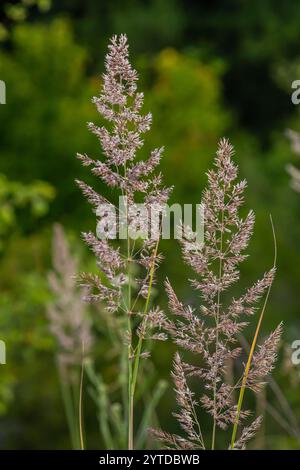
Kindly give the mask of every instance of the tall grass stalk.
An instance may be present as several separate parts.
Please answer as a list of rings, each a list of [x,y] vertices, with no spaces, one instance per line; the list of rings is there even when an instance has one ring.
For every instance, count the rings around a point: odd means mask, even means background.
[[[49,285],[53,295],[53,300],[48,306],[47,311],[51,331],[56,341],[56,359],[63,401],[70,435],[72,449],[81,449],[83,445],[82,406],[82,398],[83,360],[89,355],[92,343],[92,337],[90,329],[90,323],[74,278],[78,268],[78,262],[72,254],[62,226],[55,224],[52,247],[52,259],[53,269],[49,274]],[[85,344],[85,350],[82,349]]]
[[[74,405],[73,394],[70,385],[66,383],[64,378],[60,376],[61,392],[65,410],[68,427],[71,442],[72,450],[76,450],[80,449],[80,443],[78,427],[77,423],[78,423],[77,419],[76,408],[75,403]]]
[[[218,441],[218,429],[227,430],[231,424],[234,428],[231,448],[242,449],[258,430],[262,420],[259,415],[250,425],[244,425],[240,437],[236,440],[237,427],[249,417],[250,410],[241,410],[246,387],[255,392],[259,391],[264,384],[263,380],[273,367],[282,329],[281,324],[254,350],[275,273],[276,253],[273,267],[251,286],[238,298],[228,299],[228,289],[240,279],[239,265],[247,258],[246,251],[253,231],[254,221],[254,213],[250,210],[244,219],[240,217],[239,210],[244,201],[245,180],[237,182],[238,168],[233,159],[233,146],[225,139],[221,139],[214,162],[214,168],[208,172],[208,186],[203,193],[202,202],[204,206],[204,243],[200,243],[190,227],[182,227],[183,237],[181,242],[183,258],[195,273],[195,278],[190,280],[191,286],[201,297],[201,306],[184,305],[178,298],[169,281],[165,281],[169,302],[169,309],[174,315],[165,322],[165,329],[173,339],[176,345],[192,353],[197,357],[197,364],[186,362],[176,351],[172,373],[179,410],[175,415],[184,435],[171,434],[161,430],[154,429],[151,433],[167,447],[185,450],[192,449],[220,448]],[[228,379],[227,367],[241,356],[242,348],[235,347],[240,335],[257,309],[257,304],[266,294],[266,295],[244,374],[240,377]],[[212,431],[209,443],[205,442],[204,435],[201,428],[199,414],[201,410],[208,413],[212,421]],[[198,381],[197,394],[190,386],[189,382],[191,378]],[[238,404],[233,400],[239,390]],[[273,234],[275,239],[274,227],[272,223]]]
[[[84,445],[83,428],[84,430],[83,421],[83,389],[84,369],[84,362],[82,361],[81,367],[80,378],[79,399],[78,413],[79,417],[79,429],[80,445],[80,449],[84,451],[85,446]],[[83,355],[84,353],[84,347],[83,349]]]
[[[270,284],[267,291],[263,305],[256,328],[255,332],[250,349],[247,362],[245,368],[243,376],[242,383],[239,394],[237,406],[237,410],[236,417],[234,423],[230,447],[233,451],[234,447],[237,433],[242,406],[245,393],[247,385],[247,381],[252,361],[258,338],[264,316],[266,308],[269,298],[272,284]],[[276,270],[277,256],[277,248],[276,235],[273,222],[272,216],[270,214],[270,219],[272,230],[274,246],[274,254],[273,269]]]
[[[98,126],[93,123],[88,124],[89,129],[95,134],[100,141],[105,159],[103,161],[91,159],[86,154],[77,154],[84,166],[90,166],[92,173],[100,178],[103,183],[114,189],[125,198],[125,211],[121,213],[118,208],[81,180],[77,182],[83,193],[96,211],[98,216],[97,237],[91,232],[82,235],[96,257],[99,274],[83,273],[79,275],[80,284],[89,290],[84,300],[91,303],[101,302],[107,313],[123,319],[122,340],[127,353],[128,371],[126,408],[124,414],[127,426],[127,449],[134,449],[134,419],[135,397],[140,361],[150,354],[144,350],[144,339],[165,339],[165,334],[159,332],[161,327],[163,314],[158,310],[150,307],[155,272],[160,260],[158,252],[159,232],[136,240],[131,234],[130,227],[135,226],[138,210],[137,202],[143,203],[148,213],[158,210],[167,202],[170,189],[162,186],[162,176],[153,174],[160,161],[163,149],[154,149],[146,160],[137,160],[137,151],[143,147],[142,135],[150,129],[152,118],[150,113],[142,114],[143,93],[137,92],[137,72],[132,68],[129,59],[127,39],[125,35],[112,37],[106,57],[102,90],[99,97],[92,98],[98,111],[107,122],[107,126]],[[120,221],[112,220],[116,214],[125,220],[127,235],[124,245],[120,239]],[[149,219],[139,220],[144,230]],[[138,279],[134,277],[138,270]]]

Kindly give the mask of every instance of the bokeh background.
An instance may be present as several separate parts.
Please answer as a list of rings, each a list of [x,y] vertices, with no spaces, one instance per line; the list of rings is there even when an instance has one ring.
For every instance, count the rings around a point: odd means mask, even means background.
[[[72,251],[85,271],[95,263],[80,238],[80,231],[95,228],[94,216],[74,183],[75,178],[92,181],[87,172],[75,158],[76,151],[101,156],[97,140],[86,129],[86,121],[100,122],[90,98],[99,92],[107,43],[112,34],[124,32],[128,35],[132,60],[140,75],[140,86],[145,93],[145,109],[153,112],[153,127],[146,137],[144,153],[154,146],[165,146],[165,154],[161,167],[168,185],[175,185],[172,202],[195,203],[199,201],[219,138],[227,135],[234,144],[241,177],[247,179],[246,208],[253,208],[257,219],[248,259],[242,268],[241,288],[252,282],[272,265],[273,245],[269,214],[273,216],[278,242],[278,272],[263,327],[263,335],[284,320],[284,337],[274,377],[276,383],[253,406],[263,409],[266,424],[252,446],[268,448],[300,448],[300,365],[292,368],[288,349],[294,339],[300,339],[300,195],[291,188],[285,165],[298,162],[284,133],[288,127],[300,131],[299,108],[291,103],[291,82],[300,78],[300,3],[296,1],[246,0],[210,1],[162,0],[40,0],[8,1],[0,2],[0,79],[6,82],[7,103],[0,108],[0,337],[7,345],[7,365],[0,365],[0,448],[19,449],[69,448],[70,444],[55,362],[56,344],[50,332],[46,311],[52,296],[48,285],[47,274],[51,268],[51,242],[54,222],[63,224]],[[186,281],[191,274],[181,261],[176,241],[165,241],[162,246],[165,258],[161,268],[156,301],[165,307],[166,299],[160,286],[167,275],[184,301],[197,302]],[[174,347],[164,343],[153,349],[154,376],[149,387],[154,390],[159,379],[169,380]],[[97,339],[93,351],[98,371],[109,380],[117,371],[109,353],[107,335],[100,329],[94,332]],[[85,397],[85,430],[88,448],[101,448],[105,445],[98,428],[95,405],[87,393]],[[176,406],[170,381],[156,412],[163,429],[176,430],[172,412]],[[99,193],[111,195],[101,182],[97,182]]]

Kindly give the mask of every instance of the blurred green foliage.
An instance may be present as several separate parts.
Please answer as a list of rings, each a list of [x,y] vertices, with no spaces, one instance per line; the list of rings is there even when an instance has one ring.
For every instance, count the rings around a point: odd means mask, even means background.
[[[299,196],[289,188],[285,165],[294,158],[283,134],[286,126],[300,130],[298,109],[290,101],[290,83],[299,77],[299,31],[300,3],[281,0],[275,3],[270,1],[187,2],[176,0],[78,1],[54,0],[49,11],[41,13],[35,5],[29,5],[23,18],[13,16],[5,6],[0,6],[0,31],[6,31],[0,49],[0,79],[6,82],[8,104],[0,106],[1,147],[0,186],[0,336],[7,343],[7,366],[0,366],[0,448],[63,448],[69,445],[53,355],[55,348],[46,322],[45,310],[50,298],[46,278],[51,265],[50,250],[52,224],[58,220],[66,227],[75,251],[81,252],[83,270],[93,266],[93,260],[80,242],[80,230],[94,228],[95,218],[73,182],[76,177],[91,182],[99,192],[110,196],[110,191],[95,179],[90,178],[75,158],[76,151],[99,157],[101,153],[98,142],[86,129],[86,121],[101,122],[90,100],[99,90],[107,41],[113,33],[126,32],[129,37],[133,61],[140,74],[140,87],[145,91],[145,109],[153,112],[153,126],[145,141],[144,156],[155,146],[166,146],[161,168],[167,184],[175,186],[171,202],[190,203],[199,202],[218,139],[226,134],[236,147],[241,177],[248,179],[246,207],[255,209],[257,221],[249,259],[242,268],[242,285],[248,285],[271,265],[273,252],[269,213],[273,215],[278,241],[278,274],[264,325],[266,331],[284,319],[285,341],[289,343],[300,336],[299,310],[300,212]],[[157,300],[165,307],[166,301],[161,285],[167,274],[183,300],[198,303],[186,281],[190,274],[180,259],[180,253],[176,241],[163,241],[162,248],[166,259],[161,268]],[[274,448],[299,448],[299,443],[268,415],[266,421],[266,446]],[[153,357],[158,379],[168,379],[174,348],[162,343],[153,350]],[[101,447],[96,422],[97,408],[86,398],[86,423],[90,447]],[[171,429],[170,413],[175,408],[174,395],[170,386],[160,402],[158,413],[164,428]],[[104,377],[113,374],[107,355],[108,340],[102,334],[94,355]],[[292,405],[296,419],[300,422],[300,404],[297,388],[287,388],[285,375],[277,372],[279,384]],[[276,398],[268,391],[267,399],[276,404]],[[6,2],[21,6],[27,2]]]
[[[17,229],[21,231],[22,227],[17,213],[22,211],[23,215],[26,211],[26,206],[29,206],[32,217],[42,217],[49,211],[49,203],[52,202],[55,196],[55,191],[53,187],[47,183],[42,181],[36,181],[28,185],[19,182],[9,181],[5,175],[0,174],[0,251],[3,247],[3,242],[2,238],[9,235],[13,229]]]

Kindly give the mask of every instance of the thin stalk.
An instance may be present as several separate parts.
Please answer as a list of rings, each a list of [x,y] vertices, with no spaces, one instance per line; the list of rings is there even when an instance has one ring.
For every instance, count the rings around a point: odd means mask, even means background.
[[[132,333],[130,316],[131,314],[130,310],[131,308],[131,290],[129,276],[129,267],[128,270],[128,316],[127,325],[128,329],[129,337],[130,338],[128,346],[128,450],[133,450],[133,442],[134,412],[134,407],[133,400],[131,395],[132,373]]]
[[[192,412],[194,419],[195,422],[198,428],[198,437],[203,450],[205,450],[205,445],[203,436],[201,428],[197,415],[196,411],[194,406],[192,397],[190,397],[190,401]]]
[[[130,268],[131,252],[130,247],[130,243],[128,221],[128,200],[126,194],[126,219],[127,241],[127,275],[128,289],[127,312],[127,326],[129,339],[128,350],[128,450],[133,450],[133,438],[134,416],[134,405],[133,400],[131,394],[132,372],[132,336],[131,317],[131,291]],[[126,165],[123,171],[126,177]]]
[[[74,410],[72,395],[70,392],[69,384],[67,384],[62,376],[61,372],[59,372],[60,383],[61,387],[61,391],[65,409],[68,425],[72,447],[74,450],[78,448],[77,445],[76,425],[75,421]]]
[[[82,450],[84,450],[84,446],[83,429],[83,405],[82,407],[83,399],[83,385],[84,365],[84,359],[82,359],[81,370],[80,379],[79,398],[78,414],[79,420],[79,428],[80,448]]]
[[[136,384],[140,358],[143,340],[143,336],[141,335],[139,339],[135,356],[133,371],[132,384],[131,394],[134,395]],[[148,291],[146,300],[143,315],[147,315],[148,310],[150,301],[151,294],[155,267],[155,261],[157,253],[159,241],[158,239],[153,254],[153,259],[150,271],[150,275]],[[147,318],[146,317],[145,322],[147,322]]]
[[[79,407],[80,387],[80,374],[76,374],[76,382],[72,383],[70,386],[73,399],[73,410],[75,426],[76,440],[76,450],[80,450],[81,446],[80,439],[80,434],[79,425],[80,427],[78,412]]]
[[[257,325],[253,340],[251,346],[248,358],[246,365],[239,396],[237,407],[237,411],[232,434],[230,449],[233,450],[237,433],[240,415],[247,383],[247,380],[252,360],[258,337],[260,329],[264,316],[272,285],[271,283],[268,288],[267,292],[263,306]],[[273,268],[277,267],[276,266],[277,256],[277,249],[276,236],[272,217],[270,214],[270,218],[272,230],[274,245],[274,257]]]
[[[143,336],[140,335],[135,355],[134,360],[132,376],[131,384],[130,389],[130,401],[133,411],[134,402],[134,398],[139,366],[141,353],[143,340]],[[154,275],[155,265],[155,261],[157,254],[159,242],[158,238],[153,254],[153,258],[152,263],[150,270],[150,274],[148,291],[143,314],[147,315],[148,310],[149,306],[152,288]],[[132,427],[133,425],[133,412],[132,414]],[[145,319],[145,326],[147,321],[147,316]],[[132,450],[133,448],[133,441],[132,443]]]
[[[128,396],[129,400],[129,420],[128,424],[129,428],[128,439],[128,450],[133,450],[133,437],[134,417],[134,401],[133,397],[131,393],[131,382],[129,384],[129,392]],[[132,380],[132,373],[130,376],[130,381],[133,381]]]
[[[219,273],[219,284],[222,276],[223,254],[223,237],[224,215],[224,209],[222,209],[222,215],[221,222],[222,224],[221,228],[220,245],[220,252]],[[215,352],[217,357],[218,348],[219,334],[219,330],[218,326],[219,322],[220,302],[220,285],[218,289],[217,301],[217,305],[216,326],[216,348]],[[211,450],[214,450],[215,446],[216,428],[216,418],[214,414],[212,438]],[[214,413],[216,409],[216,400],[217,378],[215,375],[214,383],[213,396],[214,404]]]
[[[126,220],[127,242],[127,273],[128,289],[127,312],[127,326],[129,343],[127,348],[128,358],[128,408],[127,412],[128,438],[128,450],[133,450],[133,402],[131,398],[132,367],[132,335],[131,318],[130,320],[131,312],[131,293],[130,270],[130,266],[131,254],[130,247],[128,211],[128,197],[127,190],[124,195],[123,187],[122,190],[122,196],[126,198]],[[126,163],[124,165],[124,178],[126,179],[127,170]],[[119,112],[121,112],[123,107],[119,105]],[[120,87],[122,84],[122,80],[120,77]]]
[[[268,381],[269,386],[273,392],[276,398],[278,403],[284,413],[284,417],[276,410],[267,403],[266,408],[277,422],[281,424],[284,429],[288,430],[288,432],[299,440],[300,436],[300,432],[296,417],[278,384],[271,375]],[[250,346],[244,336],[240,335],[239,341],[244,348],[249,352]],[[284,422],[287,423],[285,426]]]

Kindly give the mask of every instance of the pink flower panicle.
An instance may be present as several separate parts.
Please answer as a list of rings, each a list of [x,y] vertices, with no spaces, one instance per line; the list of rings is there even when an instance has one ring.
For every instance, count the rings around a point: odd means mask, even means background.
[[[93,174],[100,178],[103,183],[114,189],[127,198],[126,213],[122,215],[126,218],[127,227],[135,220],[134,206],[138,202],[144,204],[149,212],[154,204],[163,205],[168,201],[170,189],[162,186],[161,175],[155,175],[154,171],[159,164],[164,148],[154,149],[146,160],[137,160],[138,151],[144,146],[143,136],[150,129],[152,120],[151,113],[143,114],[142,109],[144,98],[142,93],[137,91],[138,75],[129,62],[127,35],[121,34],[112,38],[106,55],[102,89],[100,95],[92,100],[101,116],[107,121],[107,125],[99,126],[93,123],[88,123],[88,128],[99,139],[104,156],[104,160],[95,160],[84,154],[77,155],[84,165],[90,167]],[[149,329],[161,326],[153,320],[159,316],[152,315],[151,321],[145,320],[145,316],[140,312],[138,299],[148,296],[149,283],[152,269],[156,270],[161,258],[155,248],[157,241],[156,237],[130,242],[130,252],[126,252],[124,244],[116,248],[116,243],[111,240],[100,240],[91,232],[83,234],[83,238],[96,257],[100,274],[96,276],[86,273],[79,275],[80,283],[88,289],[84,299],[88,302],[102,302],[108,313],[119,314],[123,312],[128,316],[137,316],[141,322],[136,331],[138,335],[153,337]],[[90,204],[97,210],[100,204],[106,204],[110,207],[115,207],[83,181],[76,181]],[[129,303],[126,299],[128,284],[138,289],[136,300]],[[133,265],[139,266],[139,273],[144,272],[138,279],[132,279],[132,273],[136,270]],[[165,334],[156,334],[156,339],[165,339]],[[124,335],[124,341],[128,341],[128,330]],[[116,226],[116,237],[121,227]],[[134,358],[134,350],[130,356]],[[100,220],[102,215],[97,213]]]
[[[76,280],[74,278],[78,268],[76,259],[71,254],[62,226],[57,223],[54,227],[53,245],[52,249],[53,269],[49,274],[48,278],[50,288],[54,296],[54,300],[48,307],[47,312],[50,323],[50,329],[56,340],[58,348],[58,363],[63,376],[67,378],[67,368],[73,365],[81,365],[83,358],[89,354],[92,346],[92,341],[91,326],[84,306],[80,300],[80,294],[78,291]]]
[[[169,281],[165,281],[169,302],[169,308],[175,318],[166,320],[165,328],[178,346],[199,356],[196,365],[183,363],[178,353],[175,357],[174,378],[177,401],[180,410],[176,416],[184,433],[185,445],[201,449],[205,448],[196,411],[200,406],[208,413],[220,429],[225,429],[235,422],[237,411],[233,398],[235,393],[241,386],[241,380],[234,384],[225,383],[227,365],[241,356],[242,349],[236,346],[238,336],[248,324],[249,317],[255,313],[259,301],[273,282],[275,271],[274,267],[269,271],[240,297],[225,303],[224,295],[231,286],[240,279],[239,264],[247,258],[246,251],[252,234],[254,222],[254,214],[251,210],[245,218],[239,217],[239,209],[244,201],[243,193],[246,186],[246,181],[236,182],[238,170],[233,160],[233,147],[226,139],[222,139],[219,144],[213,170],[208,172],[208,186],[203,195],[204,210],[205,244],[199,245],[190,229],[185,230],[185,235],[181,243],[184,261],[195,270],[196,277],[190,281],[202,299],[202,306],[198,309],[183,305],[179,300]],[[276,352],[280,338],[282,328],[280,324],[258,349],[253,359],[248,379],[248,387],[256,391],[262,386],[264,377],[272,370],[276,357]],[[244,427],[238,446],[242,448],[247,440],[253,435],[260,422],[259,418],[248,427]],[[182,449],[178,436],[170,436],[156,431],[155,436],[169,446]],[[188,385],[189,377],[197,378],[204,391],[197,398]],[[240,422],[250,416],[250,411],[245,410],[240,412]]]

